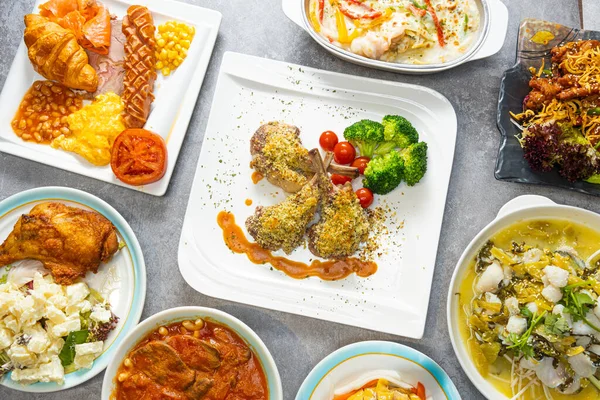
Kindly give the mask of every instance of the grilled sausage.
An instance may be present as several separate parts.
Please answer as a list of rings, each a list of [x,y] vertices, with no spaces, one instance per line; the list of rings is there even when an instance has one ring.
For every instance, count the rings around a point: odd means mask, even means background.
[[[126,38],[124,67],[125,71],[124,86],[122,97],[124,104],[124,122],[127,128],[140,128],[144,126],[150,111],[150,106],[154,99],[153,90],[156,74],[155,69],[156,59],[155,55],[156,45],[154,35],[155,29],[151,13],[146,7],[134,5],[128,8],[127,13],[123,20],[122,31]]]

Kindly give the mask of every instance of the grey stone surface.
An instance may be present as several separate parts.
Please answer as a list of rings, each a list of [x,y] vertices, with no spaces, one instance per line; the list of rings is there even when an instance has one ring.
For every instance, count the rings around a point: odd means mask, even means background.
[[[596,0],[581,0],[583,23],[583,27],[588,30],[600,30],[600,1]]]
[[[148,273],[147,295],[142,319],[167,308],[186,305],[200,305],[221,309],[245,321],[264,340],[277,362],[282,379],[285,400],[293,399],[306,374],[326,355],[344,345],[365,340],[390,340],[411,346],[429,355],[447,371],[465,400],[483,398],[463,373],[451,347],[447,331],[445,308],[448,286],[453,269],[462,251],[477,232],[489,222],[504,203],[521,194],[540,194],[559,202],[600,212],[600,205],[597,198],[564,190],[499,182],[493,177],[499,134],[495,124],[497,96],[502,72],[514,63],[517,31],[520,20],[526,17],[543,18],[571,26],[579,26],[578,0],[546,0],[542,2],[504,0],[510,11],[508,36],[500,53],[488,59],[475,61],[443,73],[427,76],[408,76],[378,71],[353,65],[333,57],[311,40],[309,36],[284,16],[279,0],[257,1],[229,0],[198,0],[190,2],[221,11],[223,21],[213,56],[166,196],[157,198],[8,155],[0,153],[0,200],[26,189],[51,185],[75,187],[98,196],[114,206],[127,220],[137,235],[144,251]],[[422,340],[414,340],[209,298],[196,292],[184,282],[177,268],[177,250],[181,227],[206,125],[222,55],[227,50],[235,51],[355,75],[424,85],[439,91],[449,98],[458,115],[458,139],[431,296],[425,336]],[[0,0],[0,87],[4,83],[18,45],[22,39],[22,16],[32,9],[33,0]],[[86,383],[64,392],[38,395],[16,392],[0,386],[0,399],[46,399],[74,400],[100,397],[103,373]]]

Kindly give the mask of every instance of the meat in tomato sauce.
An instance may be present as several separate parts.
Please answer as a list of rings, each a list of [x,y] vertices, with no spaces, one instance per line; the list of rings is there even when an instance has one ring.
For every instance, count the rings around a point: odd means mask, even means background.
[[[132,400],[136,399],[157,400],[268,400],[269,396],[266,378],[259,359],[239,336],[226,326],[210,321],[199,319],[195,321],[184,321],[161,327],[149,334],[133,348],[119,368],[116,380],[117,386],[112,398],[118,400]]]

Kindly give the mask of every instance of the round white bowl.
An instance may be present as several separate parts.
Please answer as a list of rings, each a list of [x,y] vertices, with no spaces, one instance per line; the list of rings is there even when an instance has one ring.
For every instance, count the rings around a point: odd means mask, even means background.
[[[545,219],[568,220],[588,227],[600,232],[600,215],[590,211],[579,208],[557,204],[545,197],[532,195],[524,195],[511,200],[502,207],[495,219],[491,222],[472,240],[463,253],[454,271],[450,285],[447,302],[447,316],[449,333],[455,353],[463,369],[471,381],[488,400],[505,400],[509,398],[500,392],[478,372],[469,354],[459,329],[458,320],[458,313],[463,311],[459,309],[458,299],[456,295],[466,271],[470,267],[470,262],[487,240],[508,227],[520,221]]]
[[[109,400],[112,393],[116,386],[115,381],[117,371],[123,360],[134,346],[148,334],[162,325],[182,321],[187,319],[206,318],[225,325],[239,335],[248,345],[261,362],[267,381],[270,400],[283,400],[281,379],[275,362],[266,346],[255,332],[240,320],[224,312],[214,309],[202,307],[193,307],[189,306],[169,309],[155,314],[142,322],[125,338],[116,351],[105,372],[102,389],[102,400]]]

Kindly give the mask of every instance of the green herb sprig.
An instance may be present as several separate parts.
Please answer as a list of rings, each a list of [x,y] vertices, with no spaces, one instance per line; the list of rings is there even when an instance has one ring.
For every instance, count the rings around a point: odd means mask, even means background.
[[[525,307],[521,309],[521,315],[525,316],[528,320],[529,328],[520,336],[513,333],[509,334],[508,338],[513,344],[506,347],[509,349],[513,349],[516,355],[523,354],[526,358],[530,358],[534,356],[534,349],[528,342],[534,329],[548,313],[545,311],[538,317],[536,313],[532,313],[528,308]]]
[[[588,320],[586,316],[590,309],[594,307],[596,303],[594,299],[586,293],[576,292],[575,289],[584,286],[588,286],[596,283],[595,281],[591,280],[581,282],[566,286],[562,288],[563,296],[562,302],[565,308],[565,312],[569,313],[572,317],[574,321],[582,321],[596,331],[600,332],[600,328]]]

